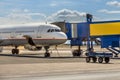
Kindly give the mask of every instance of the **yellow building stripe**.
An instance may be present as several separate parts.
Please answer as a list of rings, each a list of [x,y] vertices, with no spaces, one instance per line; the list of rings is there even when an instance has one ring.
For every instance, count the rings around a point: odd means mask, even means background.
[[[98,36],[111,35],[120,35],[120,22],[112,22],[110,23],[100,23],[94,24],[90,24],[90,36]]]

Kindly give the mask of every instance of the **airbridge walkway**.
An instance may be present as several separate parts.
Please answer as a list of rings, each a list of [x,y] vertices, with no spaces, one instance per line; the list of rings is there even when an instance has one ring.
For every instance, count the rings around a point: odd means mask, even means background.
[[[98,62],[101,63],[104,61],[106,62],[104,63],[109,63],[110,59],[111,56],[112,58],[114,53],[116,58],[120,52],[119,48],[120,46],[120,20],[108,21],[103,21],[93,22],[92,19],[93,18],[91,14],[87,14],[86,17],[86,22],[77,23],[73,23],[65,22],[64,24],[60,23],[59,24],[57,23],[53,23],[59,26],[61,25],[62,27],[62,31],[64,31],[67,35],[69,41],[70,39],[70,45],[73,46],[78,46],[78,49],[73,51],[73,56],[80,56],[82,52],[81,47],[83,44],[83,42],[86,42],[87,46],[86,57],[87,55],[86,62],[90,62],[92,58],[93,63],[94,62],[96,62],[98,58]],[[100,53],[95,52],[94,49],[94,44],[97,44],[101,46],[101,48],[105,48],[110,51],[110,53],[98,52]]]

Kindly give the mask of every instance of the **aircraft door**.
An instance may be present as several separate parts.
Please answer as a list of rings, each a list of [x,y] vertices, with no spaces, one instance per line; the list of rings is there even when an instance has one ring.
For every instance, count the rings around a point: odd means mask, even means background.
[[[37,38],[42,38],[42,34],[43,30],[44,27],[38,27],[37,34]]]

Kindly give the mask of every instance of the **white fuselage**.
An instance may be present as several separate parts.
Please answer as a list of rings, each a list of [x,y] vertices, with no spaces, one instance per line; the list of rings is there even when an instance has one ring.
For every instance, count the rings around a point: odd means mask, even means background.
[[[33,41],[35,45],[40,45],[45,46],[56,45],[64,43],[67,39],[67,35],[66,37],[65,33],[61,32],[61,29],[57,26],[49,24],[24,24],[20,25],[16,25],[4,26],[0,26],[0,46],[18,46],[22,45],[29,44],[28,40],[23,36],[27,36],[31,38],[32,38]]]

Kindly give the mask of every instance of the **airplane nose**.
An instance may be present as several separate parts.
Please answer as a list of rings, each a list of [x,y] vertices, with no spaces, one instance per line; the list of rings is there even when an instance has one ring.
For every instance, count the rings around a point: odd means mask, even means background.
[[[65,33],[62,32],[60,33],[61,39],[67,40],[67,35]]]
[[[60,32],[55,34],[54,35],[56,39],[54,40],[58,40],[55,42],[59,42],[56,44],[62,44],[66,42],[67,40],[67,36],[64,32]]]

